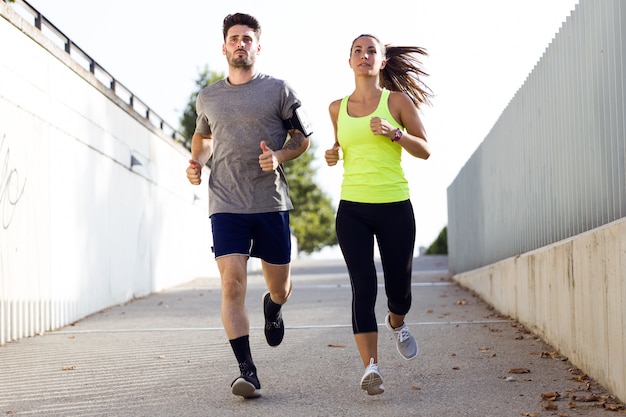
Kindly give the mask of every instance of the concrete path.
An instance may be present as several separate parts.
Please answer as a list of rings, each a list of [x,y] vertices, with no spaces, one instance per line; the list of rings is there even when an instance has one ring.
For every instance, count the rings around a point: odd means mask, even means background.
[[[33,416],[281,416],[477,416],[618,416],[600,405],[608,393],[596,383],[589,380],[550,347],[516,323],[502,316],[449,278],[446,256],[424,256],[416,258],[413,283],[414,304],[406,320],[420,344],[420,356],[407,362],[398,355],[394,341],[382,323],[387,310],[383,288],[379,288],[377,315],[380,323],[379,360],[386,392],[378,396],[369,396],[359,388],[362,369],[350,327],[350,286],[343,261],[304,260],[293,263],[294,293],[283,313],[287,329],[283,344],[273,349],[265,344],[260,298],[265,289],[261,275],[255,273],[250,276],[248,292],[252,349],[264,393],[260,399],[244,400],[230,394],[230,384],[239,371],[221,325],[219,279],[202,279],[119,306],[112,307],[60,330],[0,347],[0,415]],[[558,399],[547,404],[542,394],[558,392]]]

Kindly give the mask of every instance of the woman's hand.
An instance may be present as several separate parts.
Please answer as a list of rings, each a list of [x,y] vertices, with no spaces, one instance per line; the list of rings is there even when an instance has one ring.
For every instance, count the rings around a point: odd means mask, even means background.
[[[385,119],[378,117],[372,117],[370,120],[370,127],[372,132],[376,135],[380,135],[388,137],[389,139],[393,139],[395,137],[395,133],[397,129],[396,127],[392,125]]]

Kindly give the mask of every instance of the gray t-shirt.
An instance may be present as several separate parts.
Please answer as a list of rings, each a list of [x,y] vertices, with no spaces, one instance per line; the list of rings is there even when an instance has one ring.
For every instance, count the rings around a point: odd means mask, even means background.
[[[204,88],[198,95],[196,105],[197,118],[195,132],[202,134],[211,134],[213,139],[213,157],[209,179],[209,215],[217,213],[228,213],[245,214],[292,210],[293,206],[289,196],[289,192],[283,166],[272,172],[263,172],[259,165],[258,158],[261,153],[260,142],[264,141],[271,150],[278,150],[283,147],[287,138],[287,130],[281,121],[292,117],[292,106],[300,101],[295,93],[286,82],[264,74],[257,74],[247,84],[233,85],[226,78]]]

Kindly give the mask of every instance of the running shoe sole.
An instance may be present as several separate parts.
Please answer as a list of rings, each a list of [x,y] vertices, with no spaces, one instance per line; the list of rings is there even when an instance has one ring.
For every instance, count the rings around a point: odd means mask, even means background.
[[[232,394],[246,398],[257,398],[261,396],[262,392],[260,388],[258,390],[253,384],[242,377],[240,377],[233,382],[231,386],[231,390]]]
[[[381,375],[375,372],[371,372],[363,376],[361,380],[361,389],[365,390],[368,395],[378,395],[384,393],[383,381]]]

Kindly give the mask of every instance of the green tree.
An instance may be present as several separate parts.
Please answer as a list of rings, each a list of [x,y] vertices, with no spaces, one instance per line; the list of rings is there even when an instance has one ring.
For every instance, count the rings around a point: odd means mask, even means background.
[[[442,230],[435,241],[426,249],[425,254],[433,255],[434,254],[448,254],[447,239],[447,226],[442,229]]]
[[[179,121],[181,126],[180,130],[185,139],[182,143],[188,150],[191,150],[191,139],[195,129],[197,115],[196,110],[196,101],[198,93],[205,87],[225,77],[224,74],[211,71],[206,65],[205,68],[200,72],[199,77],[196,81],[196,87],[190,96],[189,100]]]
[[[316,171],[313,167],[315,144],[312,144],[310,149],[299,157],[291,161],[286,162],[284,166],[294,208],[291,214],[291,224],[292,230],[298,241],[298,251],[308,254],[318,251],[326,246],[331,246],[337,243],[334,224],[334,210],[330,197],[322,191],[314,181]],[[190,96],[189,101],[180,120],[181,132],[186,139],[182,143],[189,151],[191,147],[191,138],[195,129],[197,115],[195,109],[197,95],[201,89],[223,78],[224,74],[214,72],[205,67],[199,74],[195,90]]]
[[[286,176],[290,187],[290,193],[294,208],[291,217],[291,228],[298,241],[298,251],[310,254],[321,249],[326,246],[331,246],[337,243],[334,220],[334,210],[330,197],[322,191],[314,181],[315,170],[312,166],[314,159],[315,144],[313,142],[309,150],[294,160],[285,163]]]

